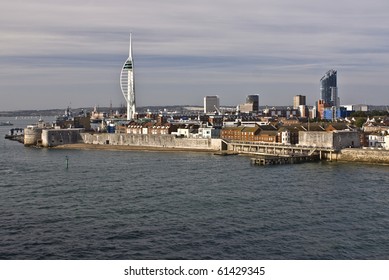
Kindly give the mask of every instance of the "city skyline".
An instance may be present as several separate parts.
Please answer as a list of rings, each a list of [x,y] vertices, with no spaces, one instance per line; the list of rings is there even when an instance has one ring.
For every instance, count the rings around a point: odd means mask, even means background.
[[[260,94],[261,105],[291,105],[294,96],[300,94],[307,97],[307,104],[313,105],[320,97],[320,77],[329,69],[336,69],[338,73],[338,86],[342,104],[354,104],[367,103],[374,105],[389,104],[387,77],[389,73],[388,32],[385,27],[388,23],[389,2],[381,0],[375,0],[350,6],[350,2],[343,0],[337,1],[337,8],[325,13],[321,6],[327,6],[329,2],[300,0],[293,2],[283,0],[272,2],[248,0],[238,1],[203,0],[187,2],[175,1],[143,1],[135,4],[120,0],[79,2],[71,0],[66,2],[41,0],[30,3],[6,0],[2,5],[0,27],[2,48],[0,52],[0,93],[1,97],[0,110],[45,109],[49,108],[104,106],[112,102],[116,106],[125,103],[119,84],[118,77],[128,49],[128,36],[132,32],[137,66],[137,102],[138,106],[178,104],[201,104],[205,95],[220,95],[221,106],[241,103],[247,95]]]

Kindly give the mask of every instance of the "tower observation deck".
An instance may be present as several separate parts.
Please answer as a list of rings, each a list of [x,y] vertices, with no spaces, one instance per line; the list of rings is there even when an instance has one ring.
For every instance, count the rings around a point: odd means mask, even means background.
[[[122,68],[120,76],[120,82],[121,90],[125,99],[127,103],[127,120],[129,120],[134,119],[135,111],[135,96],[134,73],[134,66],[132,52],[132,46],[131,35],[130,33],[129,55]]]

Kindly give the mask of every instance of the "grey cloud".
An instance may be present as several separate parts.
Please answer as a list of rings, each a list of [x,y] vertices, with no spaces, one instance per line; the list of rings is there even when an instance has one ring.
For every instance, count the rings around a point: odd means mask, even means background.
[[[99,101],[112,99],[118,103],[122,102],[117,77],[128,50],[129,33],[133,32],[138,101],[144,104],[164,104],[190,101],[200,103],[204,95],[217,92],[224,104],[240,103],[248,93],[260,92],[263,100],[273,101],[275,105],[291,103],[290,96],[300,93],[308,94],[308,101],[319,98],[318,79],[330,68],[338,68],[341,101],[355,100],[359,96],[362,101],[370,84],[375,91],[368,98],[374,103],[389,103],[386,91],[389,65],[388,47],[389,3],[383,0],[374,0],[367,2],[353,2],[342,0],[331,3],[323,0],[315,1],[302,0],[292,1],[223,0],[171,1],[147,0],[137,1],[113,0],[77,1],[41,0],[29,1],[13,0],[2,3],[0,22],[1,41],[0,58],[0,92],[11,92],[23,97],[27,89],[19,83],[20,70],[28,70],[28,79],[35,86],[27,91],[29,95],[41,96],[43,92],[52,92],[60,97],[55,107],[67,106],[59,103],[67,99],[76,100],[81,104],[92,105]],[[23,103],[20,98],[9,103],[2,103],[0,109],[27,108],[31,103]],[[42,103],[42,107],[53,106],[53,103]]]

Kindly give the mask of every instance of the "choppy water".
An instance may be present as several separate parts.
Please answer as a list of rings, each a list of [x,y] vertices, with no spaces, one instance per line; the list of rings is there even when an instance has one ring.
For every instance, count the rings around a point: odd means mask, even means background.
[[[54,150],[26,148],[21,144],[2,139],[9,128],[0,127],[0,259],[389,259],[389,166],[382,166],[336,163],[311,163],[270,167],[259,167],[251,166],[248,158],[238,156],[222,157],[201,153],[140,152]],[[65,156],[69,156],[69,169],[65,164]]]

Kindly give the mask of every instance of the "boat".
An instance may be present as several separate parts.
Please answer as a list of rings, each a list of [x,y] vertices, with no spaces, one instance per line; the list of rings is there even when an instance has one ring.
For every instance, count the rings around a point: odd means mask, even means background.
[[[9,121],[5,122],[0,122],[0,126],[13,126],[13,124]]]

